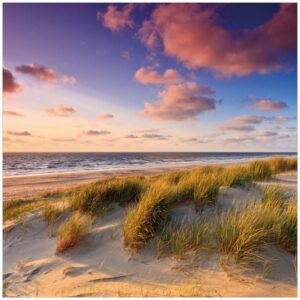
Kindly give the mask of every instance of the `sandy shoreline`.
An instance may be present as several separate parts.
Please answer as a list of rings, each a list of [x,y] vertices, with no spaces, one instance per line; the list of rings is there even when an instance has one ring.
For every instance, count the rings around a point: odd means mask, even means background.
[[[168,172],[173,172],[181,170],[186,170],[202,165],[198,164],[173,165],[154,167],[147,167],[122,169],[108,170],[86,171],[67,172],[57,173],[52,173],[33,175],[3,177],[3,201],[21,198],[32,197],[46,191],[51,191],[63,188],[71,187],[109,177],[132,175],[149,175],[160,174]],[[232,165],[235,163],[214,163],[221,166]],[[245,161],[238,164],[246,163]],[[209,163],[209,165],[213,165],[213,163]]]
[[[222,162],[209,162],[201,164],[199,163],[183,164],[160,166],[121,169],[99,170],[86,170],[70,172],[40,174],[11,176],[3,178],[3,199],[4,201],[35,196],[43,192],[56,190],[62,188],[73,187],[77,185],[88,183],[104,178],[117,176],[136,175],[152,175],[178,171],[181,170],[188,170],[198,166],[210,165],[227,166],[238,164],[239,165],[246,164],[252,160],[246,160],[245,161],[227,162],[226,163]],[[253,160],[257,160],[257,158],[253,159]]]

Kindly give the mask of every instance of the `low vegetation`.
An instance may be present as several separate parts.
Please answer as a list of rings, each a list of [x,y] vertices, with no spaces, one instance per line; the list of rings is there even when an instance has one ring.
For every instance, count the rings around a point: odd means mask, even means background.
[[[168,255],[174,255],[175,257],[182,258],[187,252],[192,251],[197,251],[202,247],[204,242],[204,237],[208,234],[209,226],[207,220],[201,218],[194,220],[172,221],[167,222],[164,226],[158,238],[158,242],[157,251],[158,257],[162,257]]]
[[[91,229],[92,221],[93,220],[91,216],[86,214],[81,214],[80,212],[76,212],[64,223],[59,227],[58,232],[58,238],[56,248],[56,252],[59,253],[65,252],[65,251],[75,247],[79,243],[88,235]]]
[[[142,176],[131,176],[116,178],[110,178],[63,191],[49,192],[33,199],[8,201],[4,203],[4,221],[21,216],[27,212],[39,207],[44,207],[43,216],[50,226],[56,223],[61,213],[61,209],[56,206],[53,201],[59,201],[67,195],[67,202],[74,214],[58,228],[57,252],[62,252],[74,247],[88,235],[91,229],[93,218],[104,215],[115,204],[127,207],[123,225],[124,246],[133,251],[137,251],[143,248],[151,238],[158,237],[158,256],[173,255],[177,257],[183,257],[188,251],[197,251],[204,246],[214,249],[233,257],[238,261],[248,263],[259,259],[259,251],[270,244],[276,244],[293,253],[297,250],[297,210],[296,201],[290,199],[293,197],[277,186],[268,186],[262,190],[262,198],[251,204],[233,207],[226,211],[218,211],[214,209],[217,200],[220,187],[229,187],[250,188],[255,181],[270,180],[273,175],[282,172],[297,170],[297,158],[287,158],[275,157],[267,160],[257,160],[245,165],[226,167],[209,166],[195,168],[189,171],[183,171],[146,177]],[[178,203],[191,202],[199,213],[199,218],[194,220],[174,221],[171,217],[172,210]],[[209,218],[204,218],[201,213],[206,208],[213,212]]]
[[[43,216],[44,218],[47,222],[49,226],[53,226],[58,220],[62,213],[62,208],[61,208],[56,205],[51,204],[47,203],[44,207]]]
[[[159,181],[152,184],[148,189],[141,197],[140,201],[133,207],[128,210],[125,218],[123,227],[124,241],[124,246],[134,250],[140,250],[145,245],[148,240],[154,236],[160,226],[168,217],[170,207],[175,198],[175,191],[172,186],[163,181]]]
[[[95,215],[102,215],[108,211],[113,203],[117,203],[121,205],[136,202],[144,189],[146,183],[144,177],[140,176],[134,177],[127,177],[112,179],[103,180],[92,184],[88,185],[77,192],[74,192],[72,197],[70,197],[70,207],[75,210],[79,210],[83,212],[89,212]]]
[[[22,217],[25,214],[31,211],[40,207],[42,207],[45,205],[45,201],[41,200],[36,200],[28,199],[26,200],[16,200],[4,201],[3,206],[3,220],[4,222]]]

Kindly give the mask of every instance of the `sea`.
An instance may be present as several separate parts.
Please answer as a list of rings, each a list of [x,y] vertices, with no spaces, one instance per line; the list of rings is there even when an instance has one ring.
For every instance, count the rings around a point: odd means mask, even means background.
[[[136,168],[151,167],[183,166],[214,163],[246,162],[255,159],[267,158],[273,156],[295,156],[297,152],[203,152],[121,152],[73,153],[8,153],[3,153],[3,177],[27,175],[83,171],[132,169]]]

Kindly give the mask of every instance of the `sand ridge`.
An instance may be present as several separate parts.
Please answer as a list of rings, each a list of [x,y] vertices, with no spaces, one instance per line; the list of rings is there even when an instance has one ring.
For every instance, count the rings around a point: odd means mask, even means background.
[[[40,217],[41,211],[29,214],[17,222],[6,224],[4,230],[4,260],[5,296],[27,297],[100,296],[159,296],[163,297],[176,296],[210,296],[214,297],[273,296],[296,296],[296,284],[295,259],[293,255],[275,248],[266,250],[266,257],[272,258],[270,265],[267,270],[261,269],[253,271],[233,264],[224,263],[224,259],[221,255],[203,250],[197,255],[186,256],[184,260],[177,260],[173,258],[157,259],[155,240],[151,241],[141,253],[133,254],[123,248],[122,225],[125,209],[117,206],[108,214],[97,220],[90,235],[76,248],[64,254],[56,255],[55,250],[56,238],[50,237],[46,222]],[[225,209],[231,206],[232,202],[242,199],[249,201],[255,199],[259,191],[254,189],[247,191],[232,188],[220,192],[218,204],[220,208]],[[178,216],[187,214],[191,216],[195,213],[192,207],[186,204],[175,209],[174,215]]]

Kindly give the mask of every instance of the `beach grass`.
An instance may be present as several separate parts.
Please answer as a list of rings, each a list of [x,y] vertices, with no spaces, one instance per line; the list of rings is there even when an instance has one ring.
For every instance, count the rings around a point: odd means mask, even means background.
[[[53,226],[58,220],[62,213],[62,208],[58,207],[59,206],[52,204],[48,203],[44,206],[43,215],[44,219],[46,220],[49,226]]]
[[[268,180],[270,179],[272,174],[270,166],[268,163],[268,162],[261,160],[257,160],[252,162],[248,165],[249,171],[251,175],[254,180]]]
[[[281,246],[290,252],[295,253],[296,253],[297,249],[297,202],[294,198],[293,200],[289,201],[287,206],[286,208],[282,213],[281,217],[279,221],[279,228],[278,241]]]
[[[61,253],[73,248],[83,240],[89,233],[91,229],[93,218],[87,214],[83,214],[79,212],[76,212],[64,223],[59,227],[58,232],[58,236],[56,248],[56,253]]]
[[[198,250],[202,247],[204,242],[204,238],[207,234],[209,230],[209,223],[203,218],[199,217],[198,219],[192,220],[170,221],[165,223],[162,230],[158,237],[157,250],[157,255],[159,258],[167,255],[171,255],[181,259],[189,252]]]
[[[154,236],[160,225],[168,218],[170,206],[174,200],[174,193],[175,195],[174,187],[164,181],[157,181],[152,184],[144,193],[138,203],[127,211],[123,224],[124,246],[132,250],[139,250],[144,247],[147,241]]]
[[[69,201],[70,207],[75,210],[79,210],[83,212],[89,212],[95,215],[102,215],[106,213],[111,207],[113,203],[117,203],[123,205],[134,202],[138,200],[139,196],[144,189],[145,183],[145,178],[142,176],[136,176],[134,177],[126,177],[109,179],[90,184],[84,187],[78,191],[74,192]]]
[[[209,240],[214,248],[225,254],[232,255],[236,260],[245,262],[257,259],[259,251],[271,243],[279,245],[291,252],[295,252],[297,245],[297,211],[296,202],[290,200],[291,196],[278,186],[268,186],[262,189],[262,197],[253,204],[233,207],[227,211],[217,212],[210,216],[210,221],[206,218],[175,223],[171,220],[172,208],[181,203],[186,202],[193,203],[196,211],[200,213],[206,208],[213,210],[217,202],[220,187],[236,187],[247,189],[256,181],[270,180],[273,174],[297,169],[297,158],[289,158],[275,157],[270,159],[254,161],[248,164],[225,167],[213,166],[198,167],[188,171],[182,171],[146,177],[142,176],[130,176],[100,180],[94,183],[82,185],[75,188],[57,191],[31,199],[14,200],[4,202],[4,221],[19,217],[32,210],[39,207],[44,207],[43,216],[49,225],[54,225],[61,213],[61,209],[56,206],[54,202],[61,201],[59,197],[67,195],[68,205],[74,212],[71,218],[59,227],[58,231],[57,252],[62,252],[77,245],[90,231],[93,218],[106,214],[114,204],[126,206],[126,210],[123,227],[124,246],[133,251],[141,250],[153,237],[158,237],[158,255],[163,256],[168,254],[182,257],[187,252],[201,248],[204,240]]]
[[[35,200],[29,199],[25,200],[21,199],[22,200],[15,200],[5,201],[3,204],[3,222],[4,222],[22,217],[22,216],[31,211],[40,207],[42,207],[45,205],[45,201],[41,200]]]

